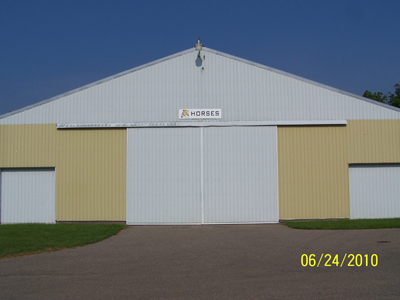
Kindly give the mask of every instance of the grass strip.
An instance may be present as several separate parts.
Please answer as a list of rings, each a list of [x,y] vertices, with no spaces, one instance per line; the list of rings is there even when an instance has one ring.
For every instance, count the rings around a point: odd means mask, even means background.
[[[128,226],[120,224],[18,224],[6,225],[0,225],[0,259],[5,258],[37,253],[56,251],[61,249],[78,247],[98,242],[118,233],[121,230]]]
[[[295,229],[319,229],[324,230],[355,229],[371,229],[394,228],[400,228],[400,218],[393,219],[358,219],[350,220],[346,219],[336,220],[321,220],[299,221],[288,221],[281,223]]]

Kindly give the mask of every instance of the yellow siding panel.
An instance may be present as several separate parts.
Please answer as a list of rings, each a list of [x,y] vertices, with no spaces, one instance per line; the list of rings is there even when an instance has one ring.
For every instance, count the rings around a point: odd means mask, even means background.
[[[280,219],[338,218],[349,218],[349,192],[348,165],[354,163],[400,163],[400,120],[349,120],[347,126],[307,127],[278,127],[278,154]]]
[[[126,220],[126,129],[105,130],[59,130],[59,154],[57,168],[57,203],[56,212],[58,220]]]
[[[56,220],[113,220],[117,221],[126,219],[126,129],[57,130],[55,124],[47,124],[45,125],[0,125],[0,168],[49,167],[56,167]]]
[[[348,184],[348,171],[346,145],[346,126],[327,126],[325,127],[278,127],[278,153],[279,199],[279,219],[286,219],[337,218],[349,217]]]
[[[7,168],[34,167],[56,167],[56,157],[57,135],[56,124],[40,124],[38,125],[0,125],[0,167]]]
[[[400,120],[355,120],[353,121],[348,121],[348,147],[349,163],[389,163],[400,162]]]

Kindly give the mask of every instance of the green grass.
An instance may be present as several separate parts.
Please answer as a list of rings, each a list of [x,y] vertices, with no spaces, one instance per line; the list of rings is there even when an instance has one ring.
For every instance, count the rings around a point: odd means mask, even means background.
[[[320,229],[327,230],[350,229],[370,229],[393,228],[400,228],[400,217],[395,219],[362,219],[350,220],[346,219],[336,220],[321,220],[299,221],[287,221],[282,223],[292,228],[299,229]]]
[[[0,259],[5,258],[31,254],[61,250],[61,249],[79,247],[97,242],[116,234],[121,230],[127,227],[126,225],[116,224],[16,224],[12,225],[0,225]]]

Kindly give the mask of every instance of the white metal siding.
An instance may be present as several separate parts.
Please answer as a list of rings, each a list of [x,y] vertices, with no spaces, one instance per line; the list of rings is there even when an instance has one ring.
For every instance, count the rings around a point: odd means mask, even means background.
[[[200,67],[196,66],[197,51],[186,51],[175,55],[167,59],[117,75],[104,81],[98,82],[35,107],[0,119],[0,124],[80,123],[170,122],[178,120],[178,110],[185,108],[222,108],[222,121],[275,121],[369,119],[400,119],[400,112],[395,110],[365,101],[340,91],[288,74],[205,48],[201,53],[205,57]]]
[[[55,223],[55,173],[54,169],[3,169],[1,172],[1,224],[12,223]]]
[[[350,165],[349,169],[350,191],[350,216],[352,219],[367,218],[400,218],[400,186],[399,182],[400,174],[400,164],[383,164],[381,165]]]
[[[200,142],[200,128],[147,128],[145,129],[128,129],[127,154],[127,224],[185,224],[201,222],[201,208],[200,197],[201,193]]]
[[[279,217],[278,210],[277,137],[277,127],[235,127],[231,128],[204,128],[204,223],[227,223],[278,222]]]

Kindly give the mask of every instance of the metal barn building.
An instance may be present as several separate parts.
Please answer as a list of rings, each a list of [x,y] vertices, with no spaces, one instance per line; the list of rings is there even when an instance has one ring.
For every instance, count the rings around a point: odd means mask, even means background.
[[[350,218],[400,218],[400,109],[389,106],[249,61],[197,45],[193,48],[127,71],[17,111],[0,116],[0,223],[50,223],[66,221],[124,221],[128,224],[173,224],[272,223],[284,219]]]

